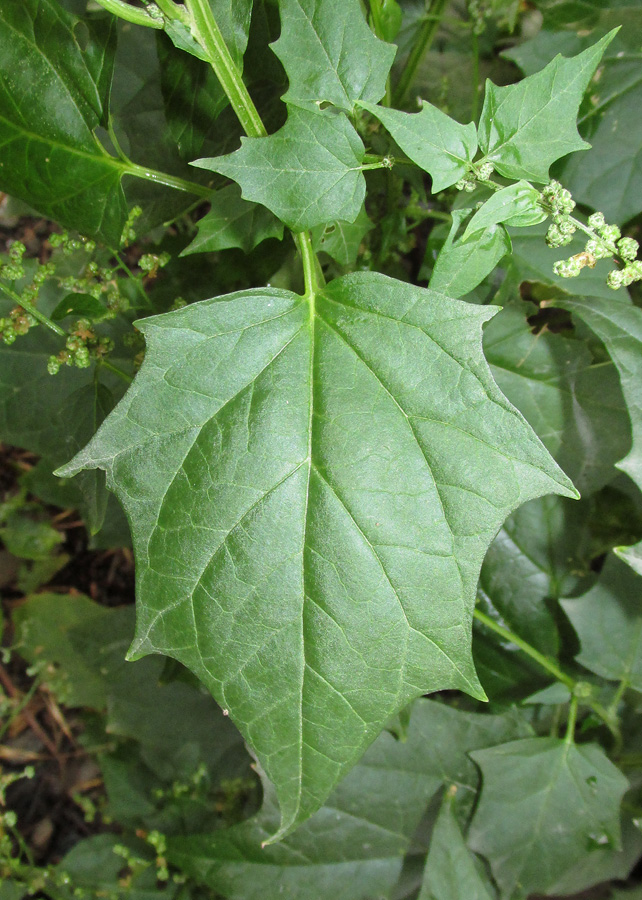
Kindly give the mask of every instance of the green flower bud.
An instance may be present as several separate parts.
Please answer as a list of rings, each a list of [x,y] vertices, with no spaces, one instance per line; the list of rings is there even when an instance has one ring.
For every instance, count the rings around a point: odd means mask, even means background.
[[[634,238],[624,237],[617,242],[617,248],[622,258],[626,260],[635,260],[639,248],[639,244]]]
[[[9,249],[9,255],[11,259],[17,262],[21,261],[23,256],[26,251],[26,247],[23,243],[19,241],[15,241]]]
[[[604,215],[600,212],[596,212],[589,216],[588,221],[588,225],[592,228],[598,230],[604,227],[606,223]]]
[[[597,259],[607,258],[612,255],[610,251],[601,240],[594,239],[589,239],[586,244],[585,247],[586,252],[592,254]]]
[[[576,230],[576,226],[568,219],[563,219],[559,225],[559,229],[562,235],[568,236],[572,236]]]
[[[478,180],[482,182],[488,181],[494,172],[494,167],[492,163],[486,162],[481,165],[478,170],[477,175]]]
[[[615,269],[608,273],[607,278],[607,285],[611,288],[615,290],[621,287],[623,282],[623,274],[621,270]]]
[[[560,277],[566,278],[571,277],[575,277],[579,275],[582,267],[577,260],[572,257],[569,259],[561,260],[555,263],[553,267],[554,273]]]
[[[53,355],[49,357],[47,365],[47,370],[49,374],[54,375],[58,373],[61,367],[61,363],[57,356]]]
[[[621,236],[621,231],[617,225],[605,225],[598,229],[600,235],[604,240],[612,242],[614,244],[618,241]]]

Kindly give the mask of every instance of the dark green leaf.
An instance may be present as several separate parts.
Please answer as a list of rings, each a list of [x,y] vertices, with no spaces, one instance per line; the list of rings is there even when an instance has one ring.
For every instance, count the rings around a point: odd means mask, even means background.
[[[466,754],[471,749],[492,746],[528,732],[527,728],[515,715],[487,716],[467,713],[421,699],[414,704],[405,741],[397,741],[388,733],[382,734],[318,812],[294,833],[275,846],[261,847],[278,826],[278,810],[269,783],[263,809],[256,819],[222,833],[170,840],[169,859],[198,880],[232,900],[357,900],[387,895],[401,870],[402,856],[431,796],[445,780],[457,783],[465,808],[470,808],[479,780],[476,768]]]
[[[110,70],[106,57],[113,52],[111,27],[102,29],[100,36],[106,43],[84,55],[73,32],[77,19],[64,11],[54,0],[26,0],[2,4],[0,11],[0,145],[2,152],[0,171],[0,188],[27,202],[41,213],[86,234],[99,236],[114,247],[118,245],[127,210],[120,182],[124,164],[105,153],[93,132],[103,119],[105,75]]]
[[[477,233],[464,242],[461,237],[455,239],[462,219],[468,214],[469,210],[454,210],[453,215],[453,225],[435,263],[430,280],[430,288],[456,298],[466,295],[481,283],[511,249],[511,242],[504,226],[492,226]]]
[[[283,65],[290,81],[290,87],[283,99],[287,102],[316,111],[321,103],[330,103],[344,110],[352,111],[355,101],[362,100],[377,102],[385,93],[387,77],[397,48],[378,40],[365,21],[358,0],[279,0],[282,25],[281,37],[271,46]]]
[[[482,771],[483,784],[481,799],[473,820],[469,836],[469,847],[487,858],[503,898],[524,897],[532,893],[556,893],[557,886],[569,870],[593,854],[605,854],[620,846],[619,808],[622,796],[629,786],[627,781],[597,745],[577,745],[553,738],[533,738],[514,742],[487,750],[475,751],[471,755]]]
[[[632,305],[629,300],[612,295],[610,302],[600,297],[570,298],[555,302],[580,317],[604,343],[619,373],[621,385],[631,422],[632,444],[630,452],[618,465],[638,486],[642,488],[642,399],[640,393],[640,380],[642,376],[642,310]]]
[[[630,427],[616,369],[611,363],[594,360],[585,342],[543,330],[534,335],[525,317],[535,307],[518,302],[503,309],[487,327],[484,334],[484,351],[499,387],[527,419],[546,447],[583,495],[601,488],[616,475],[614,466],[630,447]]]
[[[548,181],[550,164],[575,150],[586,149],[590,146],[579,137],[576,124],[579,107],[586,89],[604,51],[616,33],[612,32],[578,55],[568,60],[559,55],[542,70],[516,84],[500,87],[487,80],[485,100],[479,125],[479,144],[486,158],[493,163],[499,173],[509,178],[522,179],[543,183]]]
[[[436,193],[454,184],[467,174],[477,149],[477,131],[474,124],[462,125],[429,103],[423,103],[420,113],[410,114],[364,102],[360,104],[378,118],[390,133],[401,149],[418,165],[430,174],[432,179],[432,192]]]
[[[630,567],[613,556],[609,556],[597,584],[585,596],[561,601],[563,607],[581,641],[581,650],[576,659],[588,669],[610,680],[624,682],[642,692],[642,604],[640,600],[640,578]]]
[[[243,198],[265,205],[294,232],[339,219],[353,222],[361,210],[365,194],[365,181],[361,167],[365,151],[358,134],[344,115],[316,114],[303,109],[291,108],[286,124],[276,134],[263,138],[243,138],[241,149],[224,157],[196,160],[194,165],[217,172],[234,180],[241,186]]]
[[[267,208],[243,199],[239,188],[235,183],[212,194],[210,211],[197,223],[198,235],[180,255],[184,256],[202,252],[221,250],[237,246],[248,253],[262,241],[268,238],[273,237],[281,239],[283,235],[283,226]]]
[[[473,216],[466,228],[462,237],[462,241],[466,241],[474,237],[475,233],[501,223],[515,227],[523,227],[537,224],[547,219],[547,214],[539,203],[540,192],[527,182],[519,181],[494,193]]]
[[[422,886],[417,900],[493,900],[495,892],[490,882],[466,846],[459,824],[453,810],[453,799],[450,793],[446,792],[439,815],[433,829]]]
[[[508,513],[525,500],[552,491],[574,496],[574,491],[527,425],[496,388],[481,353],[481,327],[494,311],[464,303],[372,273],[359,273],[336,280],[317,294],[302,297],[278,289],[260,289],[204,302],[139,323],[149,342],[145,362],[130,391],[90,444],[61,474],[103,467],[135,526],[138,570],[139,612],[133,656],[162,651],[183,661],[205,682],[253,747],[280,797],[283,835],[314,812],[375,737],[387,719],[420,693],[453,686],[482,697],[469,655],[470,627],[476,584],[484,553]]]
[[[51,314],[51,318],[55,321],[59,321],[70,315],[92,318],[102,316],[106,313],[106,308],[101,302],[91,295],[84,293],[70,293],[55,307]]]

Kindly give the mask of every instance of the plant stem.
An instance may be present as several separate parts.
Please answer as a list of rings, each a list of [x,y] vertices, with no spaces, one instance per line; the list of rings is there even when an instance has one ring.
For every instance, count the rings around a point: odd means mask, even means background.
[[[570,703],[569,712],[565,737],[564,739],[566,744],[572,744],[574,741],[574,737],[578,708],[578,696],[572,695]]]
[[[146,10],[134,7],[123,0],[96,0],[102,7],[120,17],[132,23],[160,30],[164,28],[164,24],[161,18],[156,18],[149,14]]]
[[[21,307],[34,318],[42,324],[48,327],[58,335],[63,337],[67,337],[67,333],[49,318],[38,310],[31,302],[24,299],[6,285],[2,284],[0,290],[17,305]]]
[[[118,376],[123,380],[129,384],[133,381],[133,378],[125,372],[105,359],[100,359],[100,365],[112,372]]]
[[[292,234],[302,260],[304,276],[305,295],[311,297],[318,293],[324,285],[324,279],[315,253],[312,247],[311,237],[308,230]]]
[[[214,18],[209,0],[186,0],[186,6],[192,21],[192,32],[207,55],[208,59],[240,122],[249,137],[267,137],[267,132],[243,81],[241,74],[232,57]]]
[[[393,103],[395,107],[401,107],[405,101],[414,81],[417,69],[424,55],[430,49],[449,0],[434,0],[417,36],[396,89],[393,95]]]
[[[609,714],[616,716],[618,707],[623,695],[629,686],[629,680],[625,677],[620,682],[613,697],[608,709]]]
[[[475,608],[473,615],[476,619],[491,630],[517,646],[560,682],[567,686],[574,696],[578,682],[573,677],[562,671],[554,661],[540,652],[530,644],[513,632],[502,626],[480,610]],[[583,703],[591,708],[596,715],[605,723],[613,736],[617,748],[621,745],[621,734],[614,716],[598,702],[589,697],[581,697]]]
[[[187,26],[189,23],[189,17],[187,11],[183,5],[178,4],[172,0],[156,0],[156,4],[167,17],[171,19],[177,19]]]
[[[369,0],[369,7],[371,15],[374,32],[378,38],[385,42],[383,25],[381,15],[380,0]],[[382,106],[390,107],[392,103],[391,77],[389,73],[386,80],[385,96],[380,102]]]
[[[212,189],[200,184],[147,167],[139,165],[123,158],[121,167],[124,174],[129,174],[136,177],[174,188],[181,191],[194,194],[205,199],[209,199],[212,193]]]

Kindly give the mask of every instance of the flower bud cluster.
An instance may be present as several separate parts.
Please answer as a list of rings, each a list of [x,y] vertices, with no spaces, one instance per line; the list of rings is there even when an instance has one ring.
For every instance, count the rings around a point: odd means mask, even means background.
[[[620,227],[608,224],[602,212],[597,212],[588,217],[588,227],[593,235],[587,240],[583,251],[569,258],[556,262],[553,267],[554,273],[563,278],[577,277],[585,266],[593,268],[598,260],[610,257],[619,257],[624,264],[623,268],[611,270],[606,279],[608,286],[614,289],[630,286],[633,282],[642,280],[642,261],[636,259],[639,245],[635,239],[621,236]],[[549,240],[552,229],[556,227],[554,223],[549,229],[547,236],[548,246],[561,246],[571,240],[558,241],[556,231]],[[561,189],[562,193],[568,195],[568,203],[572,203],[569,192]],[[544,200],[551,208],[551,203],[548,197]],[[552,182],[549,188],[558,183]]]
[[[550,212],[552,222],[546,234],[546,241],[549,247],[554,248],[564,246],[570,243],[576,230],[576,226],[571,218],[571,214],[575,207],[575,203],[572,198],[571,193],[556,181],[551,181],[543,190],[541,196],[542,205]]]
[[[475,190],[477,183],[477,178],[473,172],[469,172],[461,179],[455,184],[456,189],[471,193]]]
[[[98,337],[87,319],[78,319],[67,338],[65,348],[57,354],[49,357],[47,368],[50,374],[55,375],[60,369],[62,365],[88,368],[92,360],[101,360],[114,349],[114,341],[108,337]]]
[[[49,243],[55,249],[60,248],[64,256],[69,256],[79,250],[83,250],[89,254],[95,253],[96,245],[94,241],[84,237],[72,237],[66,232],[60,233],[52,233],[49,237]]]
[[[8,249],[9,261],[0,266],[0,277],[10,281],[15,281],[23,278],[25,273],[23,263],[23,258],[26,248],[22,242],[16,241]]]
[[[159,255],[153,254],[145,254],[140,257],[138,264],[141,270],[146,273],[147,277],[151,279],[156,278],[159,269],[167,265],[171,258],[169,253],[164,252]]]
[[[136,238],[135,228],[134,227],[137,220],[142,214],[142,208],[139,206],[133,206],[129,213],[121,234],[120,245],[121,248],[125,248],[131,244]]]
[[[10,345],[14,343],[18,336],[24,335],[33,327],[38,324],[36,319],[29,313],[25,311],[22,307],[17,306],[11,310],[9,316],[0,318],[0,338],[6,345]]]

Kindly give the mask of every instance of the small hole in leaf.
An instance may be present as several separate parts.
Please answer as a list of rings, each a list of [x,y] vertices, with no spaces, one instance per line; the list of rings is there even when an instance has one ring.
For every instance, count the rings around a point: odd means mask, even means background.
[[[324,233],[324,237],[327,236],[331,235],[336,229],[336,225],[335,224],[331,224],[327,226],[326,227]]]

